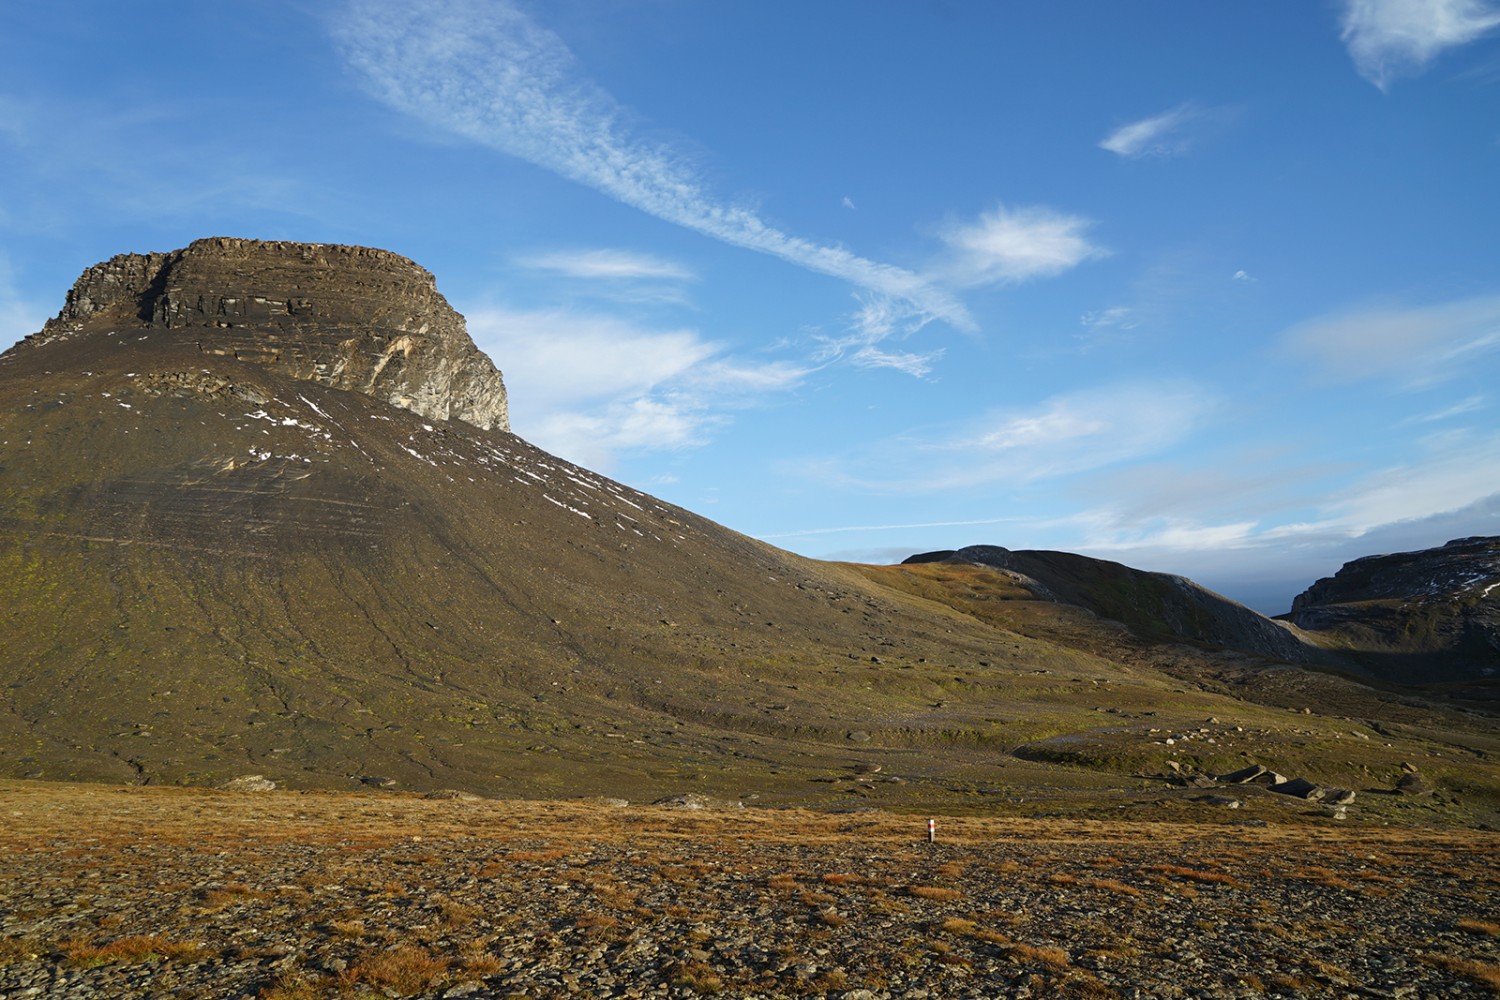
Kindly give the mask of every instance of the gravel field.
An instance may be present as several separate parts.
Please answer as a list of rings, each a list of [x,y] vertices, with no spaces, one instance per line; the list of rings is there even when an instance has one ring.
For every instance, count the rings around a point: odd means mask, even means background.
[[[1500,835],[1489,832],[1353,826],[1330,821],[1291,826],[938,818],[938,842],[927,844],[925,817],[754,809],[639,807],[607,802],[498,801],[375,794],[232,793],[11,782],[0,794],[0,996],[20,998],[231,997],[796,997],[1476,997],[1500,995]]]

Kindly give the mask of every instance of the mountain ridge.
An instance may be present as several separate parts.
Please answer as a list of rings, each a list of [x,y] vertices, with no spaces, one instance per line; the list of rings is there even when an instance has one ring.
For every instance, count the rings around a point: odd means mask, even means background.
[[[462,789],[490,795],[647,797],[691,792],[766,803],[994,810],[1036,796],[1148,796],[1182,766],[1228,774],[1251,755],[1284,772],[1319,770],[1324,781],[1396,783],[1405,759],[1447,774],[1437,739],[1477,746],[1487,724],[1440,704],[1238,651],[1160,637],[1132,638],[1103,619],[1042,602],[994,600],[1008,583],[994,567],[944,567],[941,582],[906,568],[821,563],[785,552],[541,451],[505,429],[427,415],[409,404],[426,348],[399,359],[407,382],[336,378],[305,362],[327,346],[353,341],[359,363],[428,321],[403,298],[361,307],[325,269],[346,252],[313,245],[305,273],[266,287],[263,251],[297,272],[295,245],[198,241],[200,280],[142,286],[133,275],[171,273],[151,254],[92,276],[44,333],[0,354],[0,672],[0,775],[203,786],[254,773],[293,787]],[[205,304],[252,293],[283,305],[316,288],[331,335],[291,315],[225,315],[172,288],[202,289]],[[1348,752],[1347,733],[1375,717],[1392,736]],[[1206,718],[1221,719],[1188,755],[1160,732],[1198,732]],[[1500,776],[1473,764],[1459,779],[1500,796]],[[1318,707],[1289,726],[1287,708]]]
[[[1181,639],[1235,648],[1294,662],[1315,662],[1323,658],[1301,641],[1289,625],[1277,622],[1207,589],[1182,576],[1138,570],[1119,563],[1066,552],[1025,550],[1014,551],[995,545],[977,545],[921,554],[909,557],[903,564],[950,561],[989,566],[1011,574],[1041,599],[1077,605],[1104,618],[1119,621],[1144,637]]]

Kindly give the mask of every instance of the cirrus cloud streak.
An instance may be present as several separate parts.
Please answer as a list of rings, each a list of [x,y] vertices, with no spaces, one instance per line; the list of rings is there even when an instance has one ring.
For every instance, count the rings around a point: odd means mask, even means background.
[[[565,43],[508,1],[440,0],[417,5],[391,0],[352,0],[333,29],[346,57],[371,94],[392,107],[439,128],[528,161],[659,218],[740,247],[765,253],[878,294],[899,298],[964,330],[975,326],[966,308],[950,293],[913,271],[861,257],[841,247],[820,244],[785,232],[767,223],[753,210],[718,199],[706,188],[686,154],[666,143],[639,135],[630,125],[628,111],[584,75]]]

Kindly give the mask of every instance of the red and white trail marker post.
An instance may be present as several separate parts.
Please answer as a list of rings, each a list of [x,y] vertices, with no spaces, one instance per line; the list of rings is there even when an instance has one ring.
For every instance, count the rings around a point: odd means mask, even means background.
[[[927,824],[928,841],[931,843],[935,842],[936,836],[935,837],[936,825],[935,819],[929,817]]]

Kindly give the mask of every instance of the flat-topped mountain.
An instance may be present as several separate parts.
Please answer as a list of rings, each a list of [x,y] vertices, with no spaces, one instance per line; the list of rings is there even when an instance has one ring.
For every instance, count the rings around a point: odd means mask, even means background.
[[[1125,597],[1092,611],[1034,598],[1006,603],[1016,581],[989,563],[870,568],[812,561],[774,548],[538,450],[505,429],[503,385],[425,271],[394,253],[350,247],[212,239],[169,253],[121,255],[84,273],[57,319],[0,358],[0,776],[206,785],[255,774],[292,787],[462,789],[489,794],[650,797],[694,792],[764,802],[986,809],[1063,794],[1142,796],[1182,768],[1228,773],[1252,760],[1347,787],[1394,786],[1408,761],[1441,786],[1446,749],[1493,737],[1488,720],[1297,666],[1213,601],[1205,612],[1186,581],[1137,579],[1123,566],[1095,575]],[[1057,554],[1021,572],[1081,601],[1086,573]],[[1485,762],[1466,765],[1462,786],[1500,799],[1500,773]],[[1386,736],[1350,745],[1374,718]],[[1207,639],[1185,643],[1177,630],[1193,626]]]
[[[406,258],[388,251],[362,247],[224,238],[200,239],[184,249],[167,253],[123,254],[87,269],[70,291],[63,311],[30,340],[35,347],[66,337],[112,335],[125,329],[162,331],[206,354],[267,365],[292,378],[364,393],[433,419],[458,419],[485,429],[508,430],[507,399],[500,372],[472,342],[459,315],[437,291],[433,275]]]

